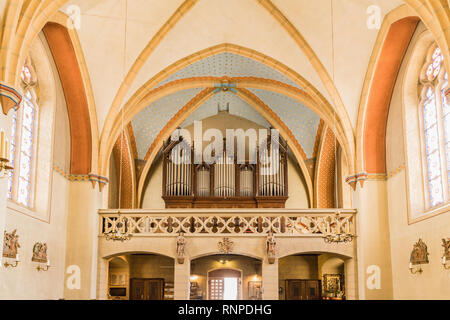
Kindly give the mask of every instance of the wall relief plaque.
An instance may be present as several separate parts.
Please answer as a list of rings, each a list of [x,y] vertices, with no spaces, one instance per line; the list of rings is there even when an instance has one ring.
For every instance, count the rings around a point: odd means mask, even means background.
[[[428,253],[426,244],[421,240],[423,239],[419,239],[417,243],[414,244],[413,249],[410,256],[410,263],[413,265],[424,264],[428,264],[429,262],[428,257],[429,253]]]
[[[3,253],[3,257],[12,258],[16,258],[16,257],[18,253],[18,249],[20,248],[19,239],[19,235],[17,235],[17,230],[15,230],[11,233],[7,233],[6,231],[4,232]]]
[[[47,254],[47,244],[45,243],[38,243],[40,242],[34,244],[33,250],[32,261],[37,262],[43,263],[47,263],[48,259]]]
[[[234,246],[234,242],[228,238],[223,238],[223,240],[218,243],[218,248],[220,252],[225,253],[227,254],[232,252]]]
[[[444,249],[444,252],[443,257],[445,257],[447,261],[450,261],[450,238],[446,238],[448,239],[442,239],[443,244],[442,245]]]

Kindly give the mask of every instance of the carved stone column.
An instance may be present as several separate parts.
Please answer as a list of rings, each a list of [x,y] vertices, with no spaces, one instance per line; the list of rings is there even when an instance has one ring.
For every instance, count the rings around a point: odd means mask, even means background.
[[[186,257],[183,264],[180,264],[175,261],[174,282],[174,300],[189,300],[190,296],[190,267],[191,263],[190,260]]]
[[[357,222],[358,237],[356,238],[357,244],[358,274],[358,299],[391,299],[393,295],[392,274],[389,223],[388,216],[386,180],[367,179],[363,188],[358,184],[353,196],[353,206],[358,209]],[[371,270],[379,270],[375,276],[379,279],[380,286],[376,288],[367,287],[367,281],[372,275]]]
[[[67,222],[66,265],[66,271],[69,266],[75,266],[79,268],[80,272],[80,289],[69,288],[65,284],[64,293],[64,298],[76,300],[81,299],[95,299],[97,295],[97,279],[98,245],[99,221],[98,210],[101,206],[102,194],[97,189],[93,189],[90,181],[80,182],[70,182],[69,207]],[[68,276],[66,275],[66,281]]]
[[[357,267],[356,258],[346,259],[344,264],[345,270],[345,289],[346,299],[349,300],[357,300],[358,298],[358,293],[357,278],[358,280]]]
[[[109,282],[108,276],[109,278],[108,270],[109,264],[107,259],[104,259],[100,257],[99,256],[98,260],[97,287],[97,299],[100,300],[107,300],[108,298],[108,280]]]
[[[266,257],[262,264],[262,283],[263,291],[262,296],[263,300],[279,300],[279,291],[278,268],[278,259],[275,259],[274,263],[270,264]]]

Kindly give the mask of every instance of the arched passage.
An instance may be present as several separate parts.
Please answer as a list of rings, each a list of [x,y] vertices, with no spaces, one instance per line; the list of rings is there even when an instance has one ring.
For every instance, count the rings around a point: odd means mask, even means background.
[[[350,268],[354,265],[352,259],[338,254],[322,252],[309,252],[284,256],[278,259],[278,276],[280,291],[279,300],[319,300],[326,299],[341,300],[353,297],[356,278],[354,272]],[[348,291],[346,288],[348,284]]]
[[[191,260],[191,275],[190,279],[191,287],[191,300],[262,300],[262,287],[261,276],[262,264],[261,260],[242,255],[232,254],[222,255],[224,254],[213,254],[204,256]]]
[[[173,300],[174,276],[175,260],[165,255],[137,252],[114,255],[108,258],[104,258],[107,262],[108,266],[107,279],[107,291],[106,295],[108,299],[119,300]]]

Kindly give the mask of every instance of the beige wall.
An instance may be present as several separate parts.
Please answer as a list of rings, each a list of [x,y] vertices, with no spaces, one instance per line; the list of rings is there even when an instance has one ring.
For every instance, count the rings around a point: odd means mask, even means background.
[[[59,299],[63,298],[65,259],[65,250],[66,246],[65,239],[68,206],[67,201],[61,201],[61,199],[67,199],[68,193],[68,181],[57,173],[53,173],[53,180],[52,197],[50,217],[50,222],[39,220],[29,216],[22,212],[9,209],[7,211],[5,229],[9,232],[16,229],[20,237],[19,242],[21,246],[19,250],[21,262],[17,268],[0,268],[1,287],[0,294],[0,299]],[[51,267],[49,271],[45,272],[39,272],[35,269],[39,264],[31,261],[33,247],[36,242],[47,243],[48,248],[47,253],[51,263]]]
[[[319,279],[323,280],[323,275],[328,274],[344,274],[345,270],[345,267],[344,262],[341,258],[335,257],[332,255],[327,254],[323,254],[318,257],[318,273]]]
[[[69,187],[70,182],[61,175],[52,169],[54,164],[65,171],[70,167],[70,141],[69,126],[64,96],[51,55],[42,36],[38,36],[33,45],[32,59],[37,71],[41,93],[39,101],[39,114],[40,122],[37,136],[39,145],[37,153],[37,177],[35,203],[35,207],[31,209],[22,207],[9,200],[5,203],[6,197],[1,197],[0,205],[8,206],[6,210],[0,210],[0,228],[10,232],[16,229],[19,236],[20,247],[19,251],[21,260],[17,268],[0,268],[0,299],[59,299],[63,298],[66,246],[66,239]],[[39,264],[31,261],[33,247],[36,242],[47,243],[47,253],[52,266],[48,272],[39,272],[36,268]],[[6,179],[1,179],[1,186],[6,190]],[[12,120],[12,110],[9,115],[9,120]],[[4,229],[1,217],[5,222]]]
[[[408,214],[411,215],[412,206],[408,206],[408,188],[422,188],[421,175],[419,180],[410,181],[407,185],[407,175],[420,170],[422,160],[411,152],[405,154],[403,145],[420,145],[420,141],[409,131],[405,131],[404,127],[417,124],[417,111],[413,118],[408,109],[415,110],[416,105],[402,105],[402,103],[409,103],[409,99],[403,99],[403,94],[410,89],[402,87],[409,82],[405,79],[407,69],[412,58],[413,53],[425,27],[421,24],[414,36],[400,71],[396,84],[390,107],[387,130],[386,153],[388,172],[392,173],[387,182],[387,197],[389,217],[390,243],[390,248],[392,255],[392,267],[393,291],[395,299],[450,299],[450,270],[444,270],[441,264],[441,259],[443,252],[441,239],[450,237],[450,216],[448,212],[420,221],[410,224],[408,220]],[[412,275],[408,268],[410,256],[414,244],[421,237],[428,247],[430,264],[422,266],[424,273]],[[411,165],[407,171],[404,167],[405,161],[409,156]],[[423,214],[423,200],[421,210],[419,214]],[[418,199],[411,199],[416,203]],[[416,121],[411,124],[412,118]],[[405,126],[406,120],[410,122]]]
[[[130,268],[130,279],[135,278],[161,278],[168,282],[173,283],[174,279],[174,260],[175,259],[159,255],[130,255],[128,257]]]

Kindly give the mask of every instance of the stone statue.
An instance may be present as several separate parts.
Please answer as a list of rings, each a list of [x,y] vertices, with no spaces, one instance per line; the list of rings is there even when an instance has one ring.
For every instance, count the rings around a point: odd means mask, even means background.
[[[186,240],[183,232],[180,232],[177,238],[177,246],[176,248],[177,260],[179,264],[183,264],[184,263],[185,253]]]
[[[273,232],[269,232],[268,237],[267,235],[266,245],[268,261],[270,264],[274,264],[275,263],[276,253],[276,242]]]

